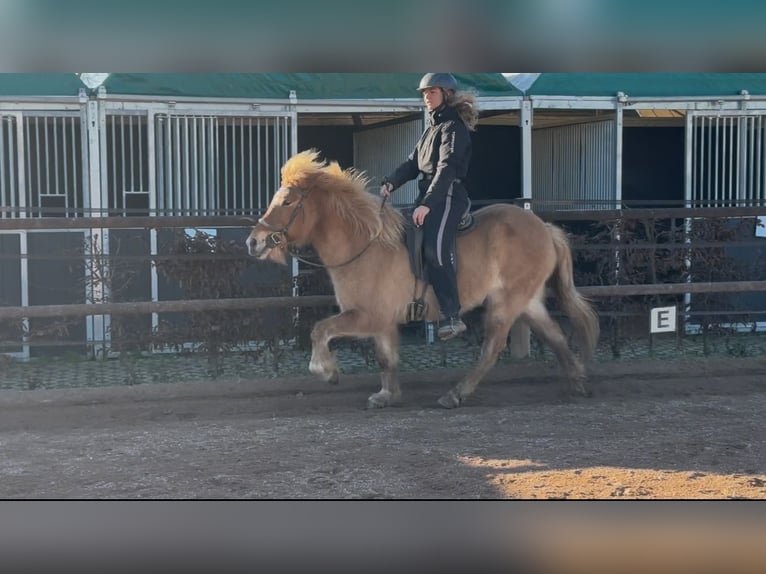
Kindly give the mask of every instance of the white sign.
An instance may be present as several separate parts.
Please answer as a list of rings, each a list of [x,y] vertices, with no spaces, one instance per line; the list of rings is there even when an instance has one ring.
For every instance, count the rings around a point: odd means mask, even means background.
[[[650,329],[651,333],[671,332],[676,332],[676,309],[675,305],[670,307],[652,308],[650,312]]]

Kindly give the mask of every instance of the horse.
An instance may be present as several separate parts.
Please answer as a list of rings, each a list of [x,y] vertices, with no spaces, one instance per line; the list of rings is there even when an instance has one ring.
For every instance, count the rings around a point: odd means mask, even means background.
[[[261,218],[256,222],[245,242],[249,256],[286,265],[297,247],[311,246],[328,272],[340,312],[316,322],[311,332],[312,352],[308,370],[333,384],[340,380],[336,358],[328,344],[337,337],[373,338],[381,379],[381,390],[368,397],[367,408],[380,408],[400,403],[402,394],[398,379],[399,325],[408,322],[408,309],[417,286],[403,238],[404,215],[367,190],[369,180],[364,172],[351,168],[342,170],[337,162],[322,161],[319,150],[311,149],[293,155],[281,166],[281,184]],[[456,255],[461,313],[484,306],[484,334],[479,359],[464,378],[437,400],[443,408],[459,407],[471,395],[507,345],[510,328],[517,319],[525,322],[533,332],[552,348],[567,378],[569,394],[587,396],[585,364],[590,358],[599,337],[599,322],[593,306],[574,286],[571,249],[564,230],[544,222],[532,212],[510,204],[491,204],[473,212],[475,225],[456,239]],[[553,291],[570,322],[579,357],[575,354],[565,334],[546,308],[546,291]],[[436,321],[440,310],[431,287],[425,291],[425,321]]]

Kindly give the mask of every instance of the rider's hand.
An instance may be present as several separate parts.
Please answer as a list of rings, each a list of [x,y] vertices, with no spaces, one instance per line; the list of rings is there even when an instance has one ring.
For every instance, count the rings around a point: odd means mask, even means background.
[[[393,190],[393,186],[390,182],[386,182],[381,185],[380,191],[380,195],[387,199],[389,198]]]
[[[417,226],[422,226],[423,223],[426,217],[430,212],[430,208],[424,205],[421,205],[416,208],[412,214],[412,218],[414,222]]]

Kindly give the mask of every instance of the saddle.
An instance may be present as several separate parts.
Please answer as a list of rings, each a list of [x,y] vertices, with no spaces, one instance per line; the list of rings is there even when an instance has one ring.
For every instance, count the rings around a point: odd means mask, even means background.
[[[412,301],[407,306],[407,322],[417,322],[423,320],[427,310],[424,299],[425,292],[429,283],[428,275],[423,260],[423,228],[415,225],[411,216],[413,209],[410,208],[402,211],[405,216],[404,239],[407,249],[411,269],[416,279],[415,288]],[[470,210],[472,205],[469,198],[468,205],[460,220],[457,230],[459,235],[471,230],[475,227],[474,217]],[[421,286],[419,296],[417,290],[418,282]]]

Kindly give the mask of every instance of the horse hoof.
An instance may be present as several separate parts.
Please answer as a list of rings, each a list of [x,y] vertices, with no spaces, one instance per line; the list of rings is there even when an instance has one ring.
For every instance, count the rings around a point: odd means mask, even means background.
[[[383,395],[382,393],[376,393],[368,397],[367,404],[367,409],[378,409],[383,408],[389,405],[388,397]]]
[[[399,402],[401,398],[401,393],[393,394],[387,391],[381,391],[371,395],[367,401],[367,409],[379,409],[393,405]]]
[[[325,366],[312,360],[309,365],[309,371],[322,379],[332,385],[338,384],[339,380],[339,371],[335,368],[325,368]]]
[[[458,407],[461,403],[460,399],[454,391],[450,391],[438,399],[438,404],[444,408],[450,409]]]
[[[592,392],[586,388],[582,381],[573,381],[570,385],[569,391],[570,395],[577,397],[583,397],[588,398],[592,396]]]

